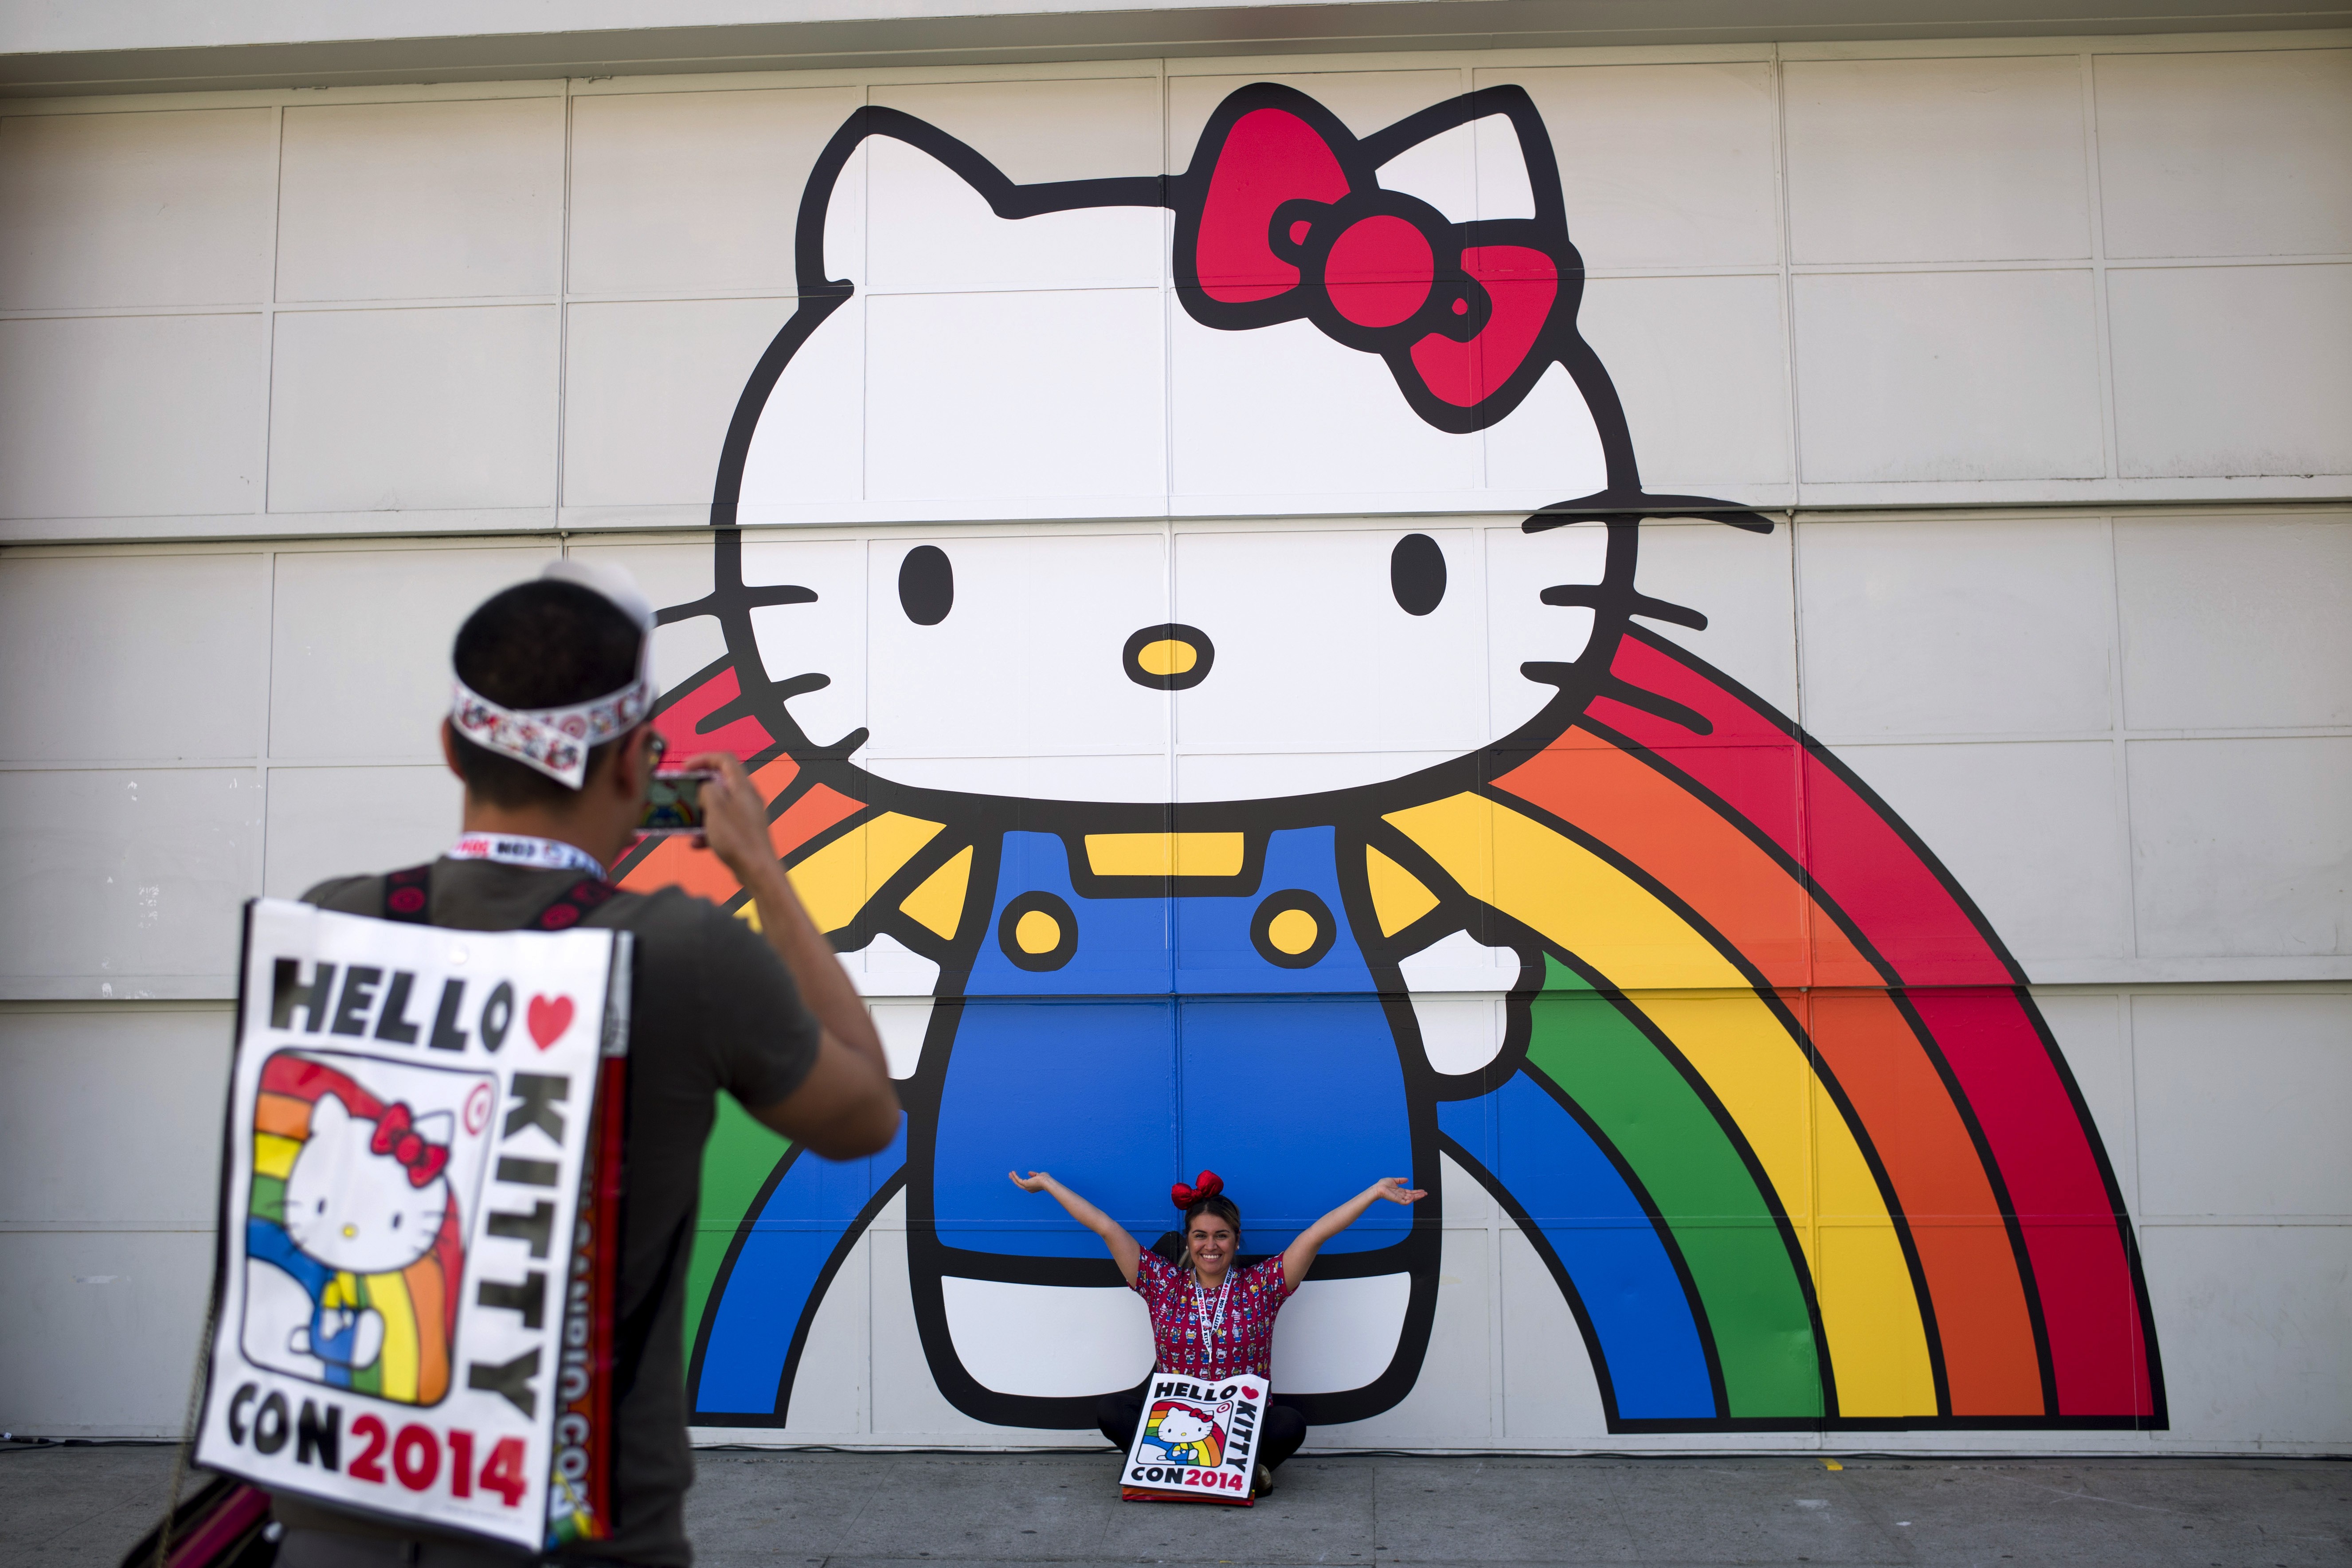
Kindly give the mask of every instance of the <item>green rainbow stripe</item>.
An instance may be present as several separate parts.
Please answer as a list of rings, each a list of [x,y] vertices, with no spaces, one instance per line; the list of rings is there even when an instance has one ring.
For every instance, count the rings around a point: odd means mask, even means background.
[[[688,1264],[685,1310],[681,1318],[689,1365],[708,1302],[732,1242],[771,1175],[793,1147],[791,1141],[758,1122],[730,1094],[717,1098],[717,1116],[703,1155],[700,1198]]]
[[[1717,1115],[1668,1057],[1672,1047],[1653,1043],[1630,1002],[1604,997],[1548,952],[1543,994],[1531,1001],[1528,1071],[1549,1080],[1587,1115],[1645,1189],[1686,1263],[1722,1372],[1727,1415],[1735,1418],[1819,1415],[1824,1409],[1818,1350],[1803,1286],[1769,1204]]]

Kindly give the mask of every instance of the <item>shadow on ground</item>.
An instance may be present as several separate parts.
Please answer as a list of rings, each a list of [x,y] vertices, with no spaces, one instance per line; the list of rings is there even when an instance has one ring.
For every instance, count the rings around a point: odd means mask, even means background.
[[[700,1568],[948,1568],[956,1563],[1419,1564],[2116,1564],[2220,1568],[2352,1564],[2352,1464],[2335,1461],[2237,1459],[1846,1459],[1839,1471],[1808,1458],[1534,1458],[1301,1457],[1283,1468],[1279,1491],[1253,1509],[1120,1503],[1109,1455],[880,1455],[719,1450],[703,1452],[688,1510]],[[110,1568],[155,1518],[169,1477],[168,1447],[0,1448],[0,1564]]]

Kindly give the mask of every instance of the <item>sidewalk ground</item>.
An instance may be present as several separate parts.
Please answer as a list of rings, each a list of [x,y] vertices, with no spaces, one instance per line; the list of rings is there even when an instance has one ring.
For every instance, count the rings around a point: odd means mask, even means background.
[[[2095,1564],[2245,1568],[2352,1563],[2352,1462],[2268,1459],[1846,1459],[1836,1472],[1814,1458],[1442,1458],[1303,1456],[1284,1468],[1279,1491],[1253,1509],[1120,1503],[1110,1455],[897,1455],[705,1450],[688,1510],[701,1568],[948,1568],[956,1563],[1393,1564]],[[155,1517],[170,1468],[168,1447],[0,1448],[0,1564],[110,1568]]]

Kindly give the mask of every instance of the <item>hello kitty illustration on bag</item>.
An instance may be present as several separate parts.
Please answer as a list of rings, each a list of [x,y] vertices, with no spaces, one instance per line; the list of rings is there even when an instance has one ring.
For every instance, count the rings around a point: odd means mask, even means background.
[[[337,1387],[357,1389],[404,1403],[436,1405],[447,1392],[458,1304],[466,1281],[464,1241],[486,1163],[495,1079],[489,1075],[411,1068],[329,1052],[277,1052],[265,1066],[252,1128],[254,1180],[246,1226],[248,1278],[242,1342],[250,1360]]]
[[[1325,1246],[1275,1338],[1274,1384],[1314,1425],[1374,1417],[1413,1392],[1446,1312],[1444,1204],[1498,1205],[1547,1277],[1557,1353],[1590,1370],[1595,1433],[2165,1425],[2164,1386],[2134,1231],[2097,1131],[2021,969],[1958,880],[1887,802],[1783,710],[1692,649],[1713,614],[1788,588],[1777,522],[1728,500],[1646,486],[1614,380],[1579,323],[1587,285],[1551,129],[1526,89],[1487,85],[1381,121],[1260,81],[1209,102],[1168,87],[1171,172],[1022,183],[974,142],[1038,159],[1024,110],[856,109],[820,154],[800,197],[793,314],[757,353],[725,434],[712,494],[709,589],[661,613],[702,667],[672,684],[655,713],[674,751],[734,750],[772,804],[772,841],[812,915],[875,994],[923,999],[899,1051],[907,1131],[858,1178],[720,1124],[689,1269],[690,1394],[697,1425],[847,1430],[795,1394],[858,1311],[825,1308],[863,1237],[905,1257],[902,1341],[956,1410],[999,1426],[1091,1428],[1096,1400],[1146,1375],[1151,1351],[1095,1237],[1037,1214],[1003,1172],[1047,1163],[1146,1239],[1163,1223],[1165,1169],[1215,1167],[1247,1198],[1251,1248],[1276,1252],[1368,1170],[1404,1172],[1433,1195],[1411,1215],[1372,1215]],[[623,861],[626,887],[681,886],[751,912],[726,873],[672,843]],[[1279,1136],[1230,1109],[1243,1100],[1277,1110]]]

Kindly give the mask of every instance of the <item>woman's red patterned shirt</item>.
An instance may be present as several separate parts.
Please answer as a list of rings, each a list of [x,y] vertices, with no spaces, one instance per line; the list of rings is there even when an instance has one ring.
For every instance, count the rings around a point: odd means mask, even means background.
[[[1192,1273],[1148,1250],[1139,1256],[1133,1289],[1145,1299],[1152,1324],[1159,1371],[1214,1380],[1247,1373],[1270,1379],[1271,1340],[1276,1315],[1293,1289],[1286,1281],[1280,1254],[1230,1274],[1223,1320],[1210,1345],[1203,1342]],[[1217,1293],[1201,1291],[1201,1303],[1214,1320]]]

